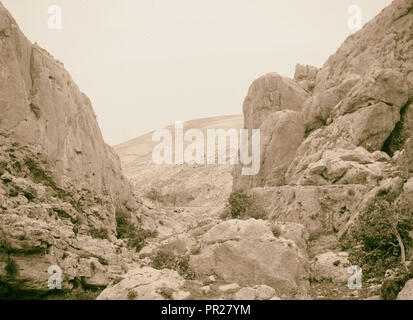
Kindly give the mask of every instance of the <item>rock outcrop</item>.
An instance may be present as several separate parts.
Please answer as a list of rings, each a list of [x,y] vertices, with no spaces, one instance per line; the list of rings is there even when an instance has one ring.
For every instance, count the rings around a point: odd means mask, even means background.
[[[90,100],[79,90],[62,64],[37,45],[30,42],[23,34],[7,10],[0,3],[0,226],[0,295],[12,296],[11,291],[17,288],[22,292],[49,293],[47,281],[51,275],[47,272],[50,265],[58,265],[62,270],[63,289],[69,289],[81,285],[96,287],[104,287],[117,275],[126,271],[126,265],[133,263],[134,253],[127,250],[122,242],[116,239],[116,211],[128,212],[138,225],[139,208],[128,181],[122,175],[118,156],[103,140]]]
[[[234,188],[272,187],[285,184],[298,185],[319,185],[354,182],[344,177],[347,171],[352,175],[375,179],[389,158],[378,152],[386,152],[391,158],[396,151],[402,151],[411,135],[412,125],[411,104],[413,93],[413,55],[410,50],[412,43],[412,2],[408,0],[396,0],[377,17],[366,25],[362,30],[349,37],[335,54],[331,56],[320,71],[313,67],[297,65],[295,80],[285,79],[275,74],[266,75],[253,83],[244,102],[245,128],[252,129],[260,128],[264,143],[261,176],[257,178],[251,178],[250,184],[241,181],[249,178],[240,177],[236,172]],[[291,110],[299,113],[289,121],[279,133],[279,116],[275,114],[281,110]],[[370,159],[361,161],[355,157],[346,156],[348,164],[338,161],[343,153],[353,153]],[[266,167],[276,168],[280,166],[289,170],[278,171],[280,178],[274,179],[274,173]],[[305,127],[306,137],[301,138],[302,130],[301,126]],[[265,140],[271,141],[271,147],[265,147]],[[336,171],[330,175],[325,169]],[[281,144],[290,146],[287,151]],[[284,155],[282,160],[273,157]],[[286,128],[290,128],[294,135],[289,132]]]
[[[310,277],[318,283],[324,281],[345,282],[348,277],[345,267],[350,263],[343,253],[337,253],[339,244],[356,224],[361,213],[368,211],[374,203],[386,196],[395,207],[403,207],[406,212],[412,204],[413,122],[413,0],[396,0],[355,34],[351,35],[320,69],[310,66],[297,65],[294,79],[287,79],[273,73],[264,76],[253,82],[244,103],[245,129],[261,129],[261,170],[257,176],[241,176],[240,166],[233,170],[234,179],[233,190],[249,193],[266,211],[269,221],[298,223],[304,225],[310,234],[312,249]],[[406,260],[412,260],[413,256],[408,250]],[[244,289],[245,296],[252,296],[252,292]]]
[[[279,297],[288,298],[305,298],[308,293],[308,270],[306,252],[305,229],[298,225],[271,225],[264,221],[251,219],[246,221],[236,220],[230,220],[217,225],[204,234],[201,238],[201,247],[199,255],[192,255],[190,261],[190,268],[199,276],[216,275],[228,282],[235,282],[243,286],[266,285],[273,288]]]
[[[190,294],[180,289],[183,287],[185,280],[175,271],[166,269],[162,270],[157,270],[147,267],[131,270],[110,287],[103,291],[97,298],[97,300],[163,300],[167,299],[182,300]]]
[[[335,221],[340,221],[340,216],[346,219],[358,207],[359,199],[386,180],[399,176],[406,182],[411,175],[412,146],[413,56],[411,48],[413,43],[413,0],[396,0],[374,19],[365,25],[362,30],[350,36],[334,55],[330,57],[321,69],[309,66],[297,65],[294,79],[286,79],[273,73],[262,77],[252,84],[244,103],[245,129],[261,129],[261,170],[257,176],[249,177],[241,175],[239,168],[234,169],[234,190],[242,190],[258,194],[267,205],[268,213],[274,218],[285,217],[286,221],[301,222],[306,220],[307,213],[299,213],[307,210],[320,212],[319,207],[309,202],[320,202],[319,193],[332,200],[332,205],[326,208],[329,217],[334,216]],[[337,198],[337,193],[340,189],[356,197],[349,201]],[[313,230],[317,229],[311,221],[307,221],[306,226]],[[289,194],[298,196],[299,200],[292,198]],[[324,219],[312,221],[321,223]],[[286,198],[292,199],[284,204]],[[343,226],[341,222],[335,228]]]

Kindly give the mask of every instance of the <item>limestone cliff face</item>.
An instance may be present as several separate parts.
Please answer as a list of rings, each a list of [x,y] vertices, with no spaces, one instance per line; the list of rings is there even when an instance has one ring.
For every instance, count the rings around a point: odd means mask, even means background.
[[[79,89],[73,81],[61,62],[57,61],[43,49],[29,42],[21,32],[13,19],[4,7],[0,3],[0,111],[1,117],[0,130],[12,137],[20,144],[33,146],[44,155],[48,163],[48,168],[52,173],[57,185],[65,189],[79,189],[86,188],[101,193],[106,193],[115,201],[121,203],[129,199],[131,193],[128,186],[121,173],[118,157],[110,147],[104,143],[90,100]]]
[[[351,211],[358,211],[360,207],[350,208],[361,201],[365,193],[381,184],[401,192],[401,187],[412,175],[411,159],[412,155],[413,109],[413,0],[396,0],[362,29],[348,38],[335,54],[330,57],[321,69],[309,66],[297,66],[294,80],[284,78],[274,74],[265,75],[253,83],[244,102],[245,128],[252,129],[261,128],[261,171],[256,177],[242,177],[238,167],[234,172],[234,189],[245,189],[265,198],[261,200],[268,203],[268,207],[274,217],[282,217],[305,224],[312,229],[323,228],[314,224],[320,222],[311,214],[302,204],[311,200],[316,211],[327,211],[326,219],[335,214],[331,201],[342,204],[344,216]],[[289,193],[292,200],[283,205],[278,196]],[[312,199],[296,199],[314,192],[319,195]],[[341,197],[336,193],[339,189],[344,192]],[[343,195],[354,198],[344,201]],[[291,214],[291,207],[296,207],[295,214]],[[324,221],[324,225],[331,225],[330,221]]]
[[[118,156],[103,140],[90,100],[79,90],[62,64],[38,46],[32,43],[24,36],[7,10],[0,4],[0,296],[13,297],[13,292],[41,292],[48,294],[47,279],[51,276],[46,272],[51,265],[58,265],[63,271],[64,290],[84,284],[97,287],[105,286],[118,274],[126,271],[125,265],[133,262],[133,252],[128,251],[121,240],[116,240],[116,211],[131,216],[131,223],[137,225],[142,206],[138,206],[128,181],[123,177]],[[12,274],[6,265],[14,265]]]

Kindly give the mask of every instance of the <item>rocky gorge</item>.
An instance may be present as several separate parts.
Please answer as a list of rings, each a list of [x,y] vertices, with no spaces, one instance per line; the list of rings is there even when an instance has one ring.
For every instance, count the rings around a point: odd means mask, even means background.
[[[244,129],[261,129],[261,170],[257,176],[241,176],[239,166],[208,167],[186,165],[157,167],[147,162],[151,149],[141,138],[112,148],[104,143],[90,100],[81,92],[61,63],[25,37],[8,11],[0,5],[0,299],[96,299],[100,300],[197,299],[277,300],[284,299],[412,299],[413,217],[413,0],[395,0],[360,31],[350,36],[321,68],[297,65],[294,80],[272,73],[266,74],[253,82],[243,103]],[[241,126],[241,116],[204,120],[201,128]],[[363,286],[355,290],[348,287],[348,266],[357,265],[363,269]],[[58,266],[61,271],[62,289],[49,290],[49,266]],[[199,121],[186,126],[199,126]]]

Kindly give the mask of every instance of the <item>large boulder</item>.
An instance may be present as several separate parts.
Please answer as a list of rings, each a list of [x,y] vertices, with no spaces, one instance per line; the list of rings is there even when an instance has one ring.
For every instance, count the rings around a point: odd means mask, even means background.
[[[327,251],[327,252],[317,255],[313,260],[310,265],[310,276],[313,280],[320,281],[331,281],[337,283],[342,283],[347,282],[351,275],[348,272],[347,268],[351,265],[348,259],[348,253],[344,252],[340,252],[336,253],[331,251]]]
[[[237,166],[234,171],[234,181],[233,188],[238,189],[247,190],[253,187],[262,185],[275,186],[284,184],[284,174],[292,160],[298,147],[304,139],[304,126],[300,112],[301,112],[304,103],[310,96],[309,92],[300,87],[297,83],[290,79],[282,77],[275,73],[270,73],[254,81],[249,90],[243,106],[244,116],[244,128],[249,129],[260,129],[261,137],[261,165],[260,173],[256,176],[241,176],[241,166]]]
[[[232,220],[221,223],[211,229],[201,237],[201,249],[200,254],[191,256],[190,261],[190,268],[199,276],[216,275],[228,282],[235,282],[243,286],[267,285],[275,289],[278,296],[294,298],[306,297],[309,285],[308,278],[308,272],[306,251],[301,248],[291,239],[287,239],[288,233],[282,229],[262,220],[251,219],[246,221]],[[296,229],[295,237],[304,238],[303,229]]]
[[[290,164],[294,158],[296,151],[304,139],[304,127],[300,113],[289,110],[274,112],[263,121],[260,130],[261,130],[260,149],[261,154],[260,159],[261,161],[259,174],[252,176],[245,176],[241,175],[240,166],[235,169],[236,173],[234,176],[234,188],[238,189],[247,190],[257,185],[268,186],[279,186],[285,184],[285,174]]]
[[[301,111],[303,104],[310,96],[310,94],[300,87],[295,81],[281,76],[275,73],[269,73],[254,81],[248,91],[248,94],[244,101],[243,107],[244,117],[244,124],[246,129],[256,129],[260,128],[262,123],[271,113],[284,110]]]
[[[189,296],[182,290],[185,280],[175,271],[166,269],[162,270],[158,270],[148,267],[134,269],[125,274],[119,282],[113,284],[104,290],[97,298],[97,300],[164,300],[169,297],[166,294],[175,300],[180,300],[180,298]]]

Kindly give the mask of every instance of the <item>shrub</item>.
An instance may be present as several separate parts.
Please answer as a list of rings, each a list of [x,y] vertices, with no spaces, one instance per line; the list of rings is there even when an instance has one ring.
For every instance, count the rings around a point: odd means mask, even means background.
[[[23,191],[23,195],[30,201],[37,197],[37,192],[34,188],[31,187],[27,188],[27,189]]]
[[[32,103],[31,102],[30,107],[31,111],[35,114],[36,118],[39,119],[41,115],[41,111],[40,107]]]
[[[403,261],[404,245],[412,245],[412,240],[409,235],[409,231],[413,229],[413,218],[408,204],[389,202],[386,194],[382,194],[363,211],[360,215],[357,223],[351,235],[353,240],[362,244],[359,246],[352,246],[350,253],[350,260],[363,268],[363,273],[368,277],[375,277],[383,275],[387,269],[391,269],[401,266],[401,255]]]
[[[117,232],[118,238],[123,239],[123,238],[127,238],[129,235],[133,234],[134,229],[136,228],[131,222],[131,216],[129,212],[120,209],[116,209],[116,216]]]
[[[127,299],[130,300],[134,300],[137,296],[137,295],[136,291],[132,290],[130,290],[127,295]]]
[[[128,247],[135,248],[138,253],[146,244],[148,238],[152,238],[158,235],[157,231],[152,231],[143,229],[139,227],[132,223],[132,218],[130,213],[126,211],[118,209],[116,212],[117,236],[120,239],[128,239]]]
[[[155,188],[153,186],[145,195],[145,197],[152,201],[160,204],[166,206],[171,206],[175,207],[181,205],[185,205],[196,199],[188,192],[188,191],[184,189],[177,192],[163,193]]]
[[[9,197],[16,197],[20,194],[19,193],[17,190],[13,189],[11,189],[9,193]]]
[[[267,219],[267,214],[262,206],[258,204],[256,200],[251,196],[241,191],[235,191],[231,193],[231,194],[228,200],[226,208],[229,216],[234,219],[246,219],[250,218],[259,219]],[[223,217],[226,215],[224,213]]]
[[[155,202],[163,202],[163,194],[159,191],[153,187],[145,194],[146,199],[147,198]]]
[[[90,234],[93,238],[98,239],[109,239],[109,237],[108,230],[105,228],[103,227],[98,229],[96,228],[91,228],[90,230]]]
[[[133,235],[129,238],[128,245],[129,247],[137,249],[136,250],[136,252],[138,252],[146,245],[148,237],[149,238],[153,238],[157,236],[158,235],[157,231],[153,231],[147,230],[140,228],[139,228],[135,230]]]
[[[35,183],[41,183],[52,188],[60,199],[64,199],[66,195],[66,192],[62,189],[58,187],[52,178],[52,173],[42,168],[42,166],[35,160],[31,158],[26,158],[24,161],[25,166],[29,169],[31,175]]]
[[[8,277],[13,278],[15,278],[18,274],[18,266],[16,262],[12,259],[9,257],[6,265],[4,269]]]
[[[183,277],[188,280],[193,280],[195,277],[195,275],[189,266],[189,257],[183,256],[175,256],[173,253],[164,251],[158,251],[157,255],[152,259],[152,267],[157,270],[168,269],[176,270]]]
[[[117,277],[113,280],[112,284],[115,285],[121,282],[123,279],[122,277]]]
[[[165,300],[172,300],[173,298],[173,293],[171,289],[167,288],[162,288],[159,290],[159,294],[163,297],[164,297]]]
[[[273,226],[272,228],[272,232],[275,238],[279,238],[280,237],[282,232],[281,231],[280,227],[278,226]]]

